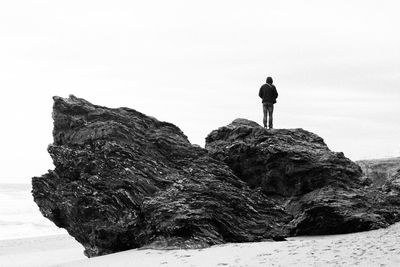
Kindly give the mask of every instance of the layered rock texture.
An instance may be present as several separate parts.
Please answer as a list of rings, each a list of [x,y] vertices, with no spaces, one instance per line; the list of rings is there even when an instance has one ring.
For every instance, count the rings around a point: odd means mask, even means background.
[[[321,137],[301,129],[276,129],[267,131],[262,127],[251,121],[238,119],[231,124],[210,133],[206,139],[206,147],[214,158],[226,162],[236,175],[254,187],[261,187],[266,194],[274,194],[287,197],[302,195],[317,189],[330,185],[337,188],[345,188],[358,186],[362,173],[360,167],[348,159],[341,153],[331,152]]]
[[[386,226],[400,219],[399,212],[400,201],[396,190],[384,191],[367,183],[360,167],[339,153],[331,152],[322,139],[314,134],[301,129],[268,130],[249,120],[239,119],[210,133],[206,140],[206,150],[191,144],[179,128],[170,123],[160,121],[128,108],[113,109],[94,105],[82,99],[70,95],[69,99],[54,97],[53,117],[54,121],[53,142],[48,149],[56,168],[43,176],[32,178],[33,196],[43,215],[60,227],[64,228],[85,247],[85,254],[90,257],[140,247],[170,247],[193,248],[229,242],[252,242],[270,239],[281,240],[290,235],[343,233],[374,229]]]
[[[268,198],[279,200],[284,209],[294,218],[290,223],[290,235],[335,234],[369,230],[387,226],[400,219],[398,194],[387,194],[374,187],[370,187],[366,182],[361,169],[358,165],[348,159],[341,153],[331,152],[321,137],[302,129],[281,129],[267,130],[254,122],[243,119],[237,119],[229,125],[220,128],[210,133],[206,139],[206,148],[213,157],[226,163],[238,177],[247,183],[253,188],[261,188]]]
[[[287,224],[291,218],[273,199],[265,198],[262,193],[249,188],[244,181],[237,178],[227,165],[209,156],[206,150],[191,144],[181,130],[172,124],[160,121],[128,108],[111,109],[94,105],[82,99],[71,96],[67,99],[54,97],[53,117],[54,121],[54,142],[48,149],[56,169],[38,178],[33,178],[33,196],[43,215],[54,222],[58,226],[64,228],[84,246],[86,255],[93,256],[149,245],[163,247],[167,246],[196,247],[229,242],[246,242],[277,238],[287,235]]]

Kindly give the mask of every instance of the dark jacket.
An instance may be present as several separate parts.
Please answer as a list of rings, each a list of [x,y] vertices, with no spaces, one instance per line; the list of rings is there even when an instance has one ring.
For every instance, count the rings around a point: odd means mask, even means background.
[[[272,84],[267,83],[261,86],[259,93],[260,98],[262,98],[262,103],[272,103],[272,104],[276,103],[276,98],[278,97],[278,93],[275,86]]]

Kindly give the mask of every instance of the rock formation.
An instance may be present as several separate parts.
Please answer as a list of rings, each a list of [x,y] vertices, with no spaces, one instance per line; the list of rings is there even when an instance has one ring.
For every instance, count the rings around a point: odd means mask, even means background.
[[[384,190],[389,190],[392,188],[400,188],[400,182],[399,178],[400,168],[400,156],[395,158],[377,159],[369,160],[365,160],[357,161],[357,163],[362,169],[364,174],[363,179],[369,184],[374,187],[381,188]]]
[[[281,129],[267,130],[254,122],[243,119],[238,119],[229,125],[220,128],[210,133],[206,139],[206,148],[214,158],[225,162],[234,172],[241,179],[247,183],[253,188],[261,188],[266,195],[271,199],[281,200],[282,205],[288,213],[294,217],[290,224],[290,235],[335,234],[369,230],[387,226],[392,223],[399,220],[399,203],[393,195],[387,195],[377,189],[367,187],[360,167],[348,159],[341,153],[333,153],[319,136],[301,129]]]
[[[64,228],[85,247],[85,254],[90,257],[145,246],[159,246],[200,247],[228,242],[249,242],[281,237],[289,234],[286,225],[291,218],[274,200],[265,198],[261,192],[251,190],[244,182],[237,178],[225,164],[210,157],[205,149],[190,144],[186,136],[173,124],[162,122],[131,109],[126,108],[112,109],[94,105],[84,100],[71,96],[67,99],[54,97],[53,117],[54,121],[54,142],[48,149],[56,168],[41,177],[33,178],[33,196],[43,215],[60,227]]]
[[[90,257],[140,247],[170,247],[193,248],[229,242],[250,242],[270,239],[283,240],[287,235],[341,233],[368,230],[386,226],[400,219],[398,209],[400,203],[397,190],[387,194],[375,187],[369,187],[362,175],[361,169],[342,154],[330,151],[321,138],[314,134],[301,129],[283,130],[268,130],[251,121],[239,119],[228,125],[212,132],[207,138],[206,150],[191,144],[179,128],[170,123],[160,121],[129,108],[112,109],[91,104],[85,100],[71,96],[66,99],[54,96],[53,117],[54,121],[53,142],[48,149],[56,168],[41,177],[34,177],[32,194],[43,215],[64,229],[85,247],[85,254]]]
[[[243,119],[237,119],[231,124],[210,133],[206,139],[206,149],[217,159],[226,162],[237,176],[253,187],[261,187],[266,194],[274,194],[287,197],[301,195],[329,185],[338,188],[358,187],[362,173],[360,167],[348,159],[341,153],[336,153],[329,150],[321,137],[301,129],[276,129],[267,131],[262,127],[254,122]]]

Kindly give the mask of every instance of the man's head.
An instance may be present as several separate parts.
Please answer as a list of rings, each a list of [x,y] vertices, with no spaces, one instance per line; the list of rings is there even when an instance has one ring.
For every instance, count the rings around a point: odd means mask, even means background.
[[[272,84],[273,82],[273,81],[272,77],[267,77],[266,81],[268,84]]]

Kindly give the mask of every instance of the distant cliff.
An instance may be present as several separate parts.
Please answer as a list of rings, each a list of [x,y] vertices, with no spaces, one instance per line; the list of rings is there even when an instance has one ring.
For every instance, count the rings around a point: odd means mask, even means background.
[[[53,142],[48,149],[56,168],[41,177],[34,177],[32,194],[43,215],[60,227],[64,228],[85,247],[85,254],[90,257],[144,246],[194,248],[229,242],[252,242],[270,239],[281,240],[290,235],[343,233],[381,228],[399,220],[399,200],[397,191],[384,192],[365,183],[360,167],[341,154],[330,151],[321,138],[314,134],[301,129],[281,130],[268,130],[251,121],[240,119],[209,134],[205,149],[192,145],[179,128],[170,123],[160,121],[129,108],[113,109],[94,105],[83,99],[72,96],[68,98],[54,97],[53,117],[54,121]]]
[[[379,187],[384,190],[388,190],[396,188],[400,188],[400,157],[396,157],[394,158],[378,159],[357,161],[356,163],[362,168],[364,176],[363,178],[368,183],[375,187]]]

